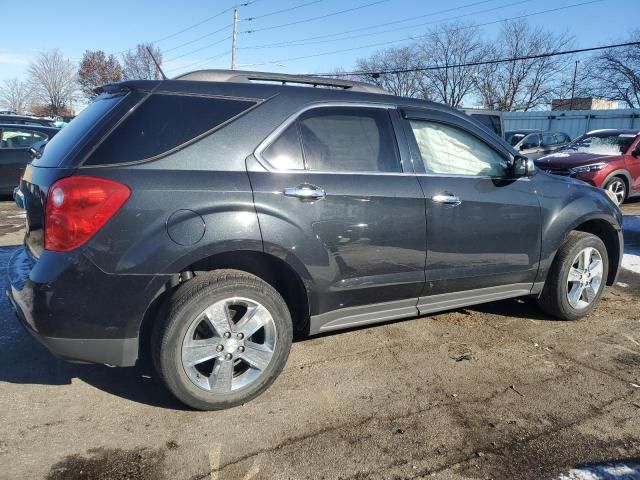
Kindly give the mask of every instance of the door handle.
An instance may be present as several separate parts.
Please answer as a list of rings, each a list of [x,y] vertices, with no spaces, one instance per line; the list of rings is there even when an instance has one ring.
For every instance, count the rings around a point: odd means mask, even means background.
[[[457,206],[462,203],[460,199],[457,195],[446,193],[443,194],[438,194],[431,197],[433,202],[448,205]]]
[[[296,187],[290,187],[284,188],[283,193],[285,196],[298,198],[304,200],[316,200],[323,199],[326,195],[325,190],[321,188],[314,185],[307,184],[303,184]]]

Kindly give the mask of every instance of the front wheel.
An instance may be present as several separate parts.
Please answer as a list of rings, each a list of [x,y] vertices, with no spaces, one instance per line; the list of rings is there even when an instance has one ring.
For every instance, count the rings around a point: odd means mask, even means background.
[[[259,395],[271,385],[286,364],[292,340],[292,322],[286,303],[273,287],[253,275],[233,270],[222,270],[200,275],[179,287],[168,301],[166,315],[155,327],[152,339],[152,352],[158,373],[172,393],[185,404],[200,410],[215,410],[233,407],[245,403]]]
[[[606,281],[606,275],[608,271],[608,257],[606,248],[601,239],[590,233],[574,231],[568,235],[567,239],[558,252],[548,275],[538,303],[542,310],[558,318],[565,320],[576,320],[585,316],[595,307],[603,292]]]
[[[625,181],[619,177],[614,177],[607,182],[604,186],[604,189],[611,193],[615,197],[617,205],[620,206],[626,200],[627,194],[627,189]]]

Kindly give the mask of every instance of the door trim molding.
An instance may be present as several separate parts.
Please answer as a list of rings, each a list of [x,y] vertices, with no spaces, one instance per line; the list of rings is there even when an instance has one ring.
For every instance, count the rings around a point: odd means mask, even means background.
[[[417,307],[421,315],[428,313],[457,308],[483,303],[522,296],[530,295],[533,287],[533,283],[521,283],[517,284],[511,284],[502,286],[488,287],[477,289],[419,297]]]
[[[339,309],[310,317],[310,335],[336,330],[419,316],[426,314],[500,300],[531,295],[534,285],[530,283],[515,284],[462,291],[421,297],[354,307]]]
[[[322,332],[347,328],[363,325],[373,324],[390,320],[417,316],[419,313],[416,306],[417,298],[416,298],[346,308],[335,310],[310,317],[310,335],[314,335]]]

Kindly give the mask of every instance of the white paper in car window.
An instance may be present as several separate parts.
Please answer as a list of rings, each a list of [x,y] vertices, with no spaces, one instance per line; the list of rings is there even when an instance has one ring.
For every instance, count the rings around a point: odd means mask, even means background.
[[[411,125],[418,144],[419,149],[428,173],[461,175],[492,176],[500,176],[504,174],[504,160],[495,152],[479,140],[463,131],[433,122],[417,121],[412,121]]]

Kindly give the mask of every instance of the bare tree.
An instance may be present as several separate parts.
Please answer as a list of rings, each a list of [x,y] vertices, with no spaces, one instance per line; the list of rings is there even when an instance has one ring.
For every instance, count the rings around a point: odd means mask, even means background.
[[[474,90],[476,77],[478,70],[478,66],[460,66],[480,61],[485,57],[485,46],[476,27],[459,23],[451,23],[438,26],[427,33],[416,45],[420,63],[429,68],[424,72],[425,83],[429,90],[433,99],[455,107],[460,106],[465,98]]]
[[[640,108],[640,45],[631,45],[624,47],[605,50],[587,60],[585,67],[586,73],[584,77],[585,88],[579,89],[581,94],[588,94],[598,97],[621,101],[627,108]],[[629,35],[627,42],[640,41],[640,29]]]
[[[123,77],[127,80],[149,80],[160,79],[161,75],[146,47],[150,48],[154,56],[160,65],[162,64],[162,54],[159,48],[152,45],[154,44],[138,44],[134,50],[128,52],[123,55]]]
[[[19,114],[23,114],[27,112],[31,97],[31,89],[29,84],[16,78],[12,78],[4,81],[0,87],[0,105],[7,109]]]
[[[359,60],[355,69],[360,72],[376,72],[374,73],[364,73],[356,77],[360,80],[376,84],[393,94],[399,96],[422,98],[427,98],[429,91],[428,86],[425,82],[425,75],[419,71],[403,71],[415,68],[418,56],[415,45],[397,48],[391,48],[378,52],[367,58]],[[390,73],[379,73],[381,72],[392,72]]]
[[[505,22],[498,38],[488,46],[487,59],[520,59],[501,63],[483,65],[479,70],[475,81],[477,89],[485,107],[493,109],[507,111],[523,110],[527,111],[548,103],[560,91],[573,64],[570,57],[555,57],[525,58],[559,51],[570,47],[573,39],[565,33],[557,34],[538,28],[533,28],[524,20]]]
[[[50,51],[42,52],[38,55],[37,59],[29,65],[28,70],[34,101],[38,104],[45,106],[51,115],[59,115],[66,111],[73,101],[77,90],[75,69],[71,61],[65,58],[59,50],[55,49]]]
[[[99,50],[97,51],[85,51],[78,70],[78,82],[82,92],[88,100],[92,100],[96,95],[93,90],[97,87],[108,83],[122,80],[122,67],[114,55],[106,56],[104,51]]]

